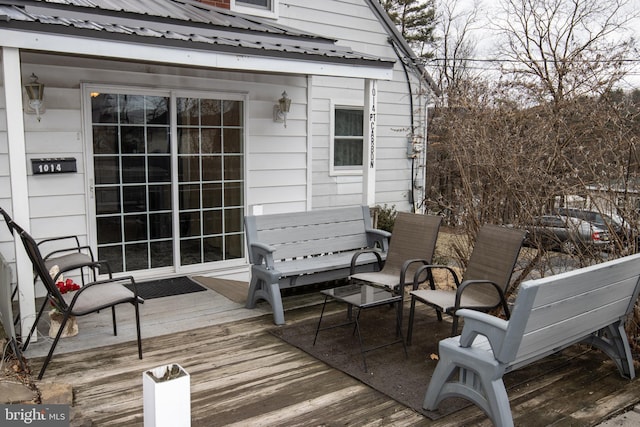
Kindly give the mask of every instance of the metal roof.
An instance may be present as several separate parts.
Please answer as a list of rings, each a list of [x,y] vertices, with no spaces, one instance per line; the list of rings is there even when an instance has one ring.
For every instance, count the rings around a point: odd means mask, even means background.
[[[0,0],[0,28],[109,40],[117,40],[137,43],[257,56],[341,64],[362,65],[379,68],[391,68],[396,61],[353,51],[350,47],[338,45],[335,40],[299,31],[264,20],[213,7],[193,0],[34,0],[12,1]]]
[[[83,8],[93,13],[107,14],[111,13],[145,15],[146,19],[159,18],[164,18],[196,23],[239,29],[280,34],[293,34],[317,37],[316,35],[304,34],[281,25],[257,18],[232,12],[228,10],[211,6],[196,0],[35,0],[22,2],[11,1],[6,3],[40,4],[51,9],[66,10],[79,10]]]

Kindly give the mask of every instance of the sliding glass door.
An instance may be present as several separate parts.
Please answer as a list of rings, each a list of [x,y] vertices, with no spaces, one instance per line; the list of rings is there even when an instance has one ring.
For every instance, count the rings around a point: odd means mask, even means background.
[[[122,93],[110,89],[91,92],[91,116],[95,222],[95,235],[99,258],[108,260],[116,273],[165,268],[179,269],[185,266],[243,258],[244,173],[244,102],[240,99],[227,99],[223,96],[209,97],[182,97],[172,93]]]

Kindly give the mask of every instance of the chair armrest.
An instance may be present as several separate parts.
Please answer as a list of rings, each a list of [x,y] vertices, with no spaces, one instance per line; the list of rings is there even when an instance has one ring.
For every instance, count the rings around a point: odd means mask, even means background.
[[[455,271],[451,267],[443,265],[437,265],[427,264],[417,269],[414,275],[413,287],[412,290],[417,290],[421,282],[420,277],[424,271],[429,271],[431,274],[431,270],[438,269],[444,269],[448,271],[452,276],[456,285],[456,287],[460,286],[459,280],[457,275]],[[430,282],[430,288],[435,291],[435,284],[432,279]]]
[[[372,253],[376,256],[379,270],[381,270],[383,266],[383,262],[382,258],[380,254],[380,250],[375,248],[369,248],[356,251],[352,257],[350,267],[350,275],[355,274],[356,265],[358,257],[363,254],[368,253]]]
[[[40,240],[37,244],[39,246],[45,243],[62,240],[71,239],[75,241],[75,247],[80,247],[80,245],[78,237],[74,235],[70,235],[66,236],[59,236]]]
[[[372,248],[376,247],[380,249],[384,253],[388,252],[389,244],[389,239],[392,234],[388,231],[370,228],[368,228],[365,230],[367,237],[367,242],[369,247]]]
[[[87,246],[77,246],[77,247],[58,249],[48,253],[47,255],[43,257],[43,260],[47,260],[54,255],[67,252],[81,252],[82,250],[86,250],[89,252],[89,256],[92,261],[95,260],[91,247]]]
[[[462,293],[470,286],[481,284],[489,284],[493,286],[497,293],[500,299],[501,304],[505,313],[506,318],[509,319],[510,317],[510,313],[506,299],[503,291],[499,285],[492,281],[488,280],[466,280],[459,285],[456,290],[456,294],[455,301],[453,309],[455,314],[460,307],[460,302],[462,297]]]
[[[266,269],[270,270],[274,269],[274,265],[273,252],[276,250],[272,246],[258,242],[250,243],[249,249],[251,252],[251,257],[254,265],[263,265],[264,263]]]
[[[404,261],[402,266],[401,269],[400,279],[399,283],[403,284],[405,286],[408,284],[413,284],[413,282],[406,283],[406,274],[408,270],[412,265],[417,263],[421,263],[424,265],[429,265],[430,260],[422,259],[410,259],[405,261]],[[416,280],[415,275],[411,280],[415,281]]]
[[[85,268],[90,268],[94,270],[99,270],[102,266],[106,267],[109,279],[112,279],[112,270],[109,263],[104,260],[100,261],[95,261],[76,264],[70,265],[64,270],[58,271],[52,278],[54,283],[56,283],[61,275],[66,272],[78,269]]]
[[[503,346],[506,332],[509,322],[505,320],[479,311],[468,309],[461,309],[455,313],[464,319],[464,325],[461,333],[459,342],[461,347],[470,347],[479,334],[486,337],[493,352],[494,356],[499,354]]]
[[[89,254],[92,261],[95,260],[91,247],[86,245],[81,246],[78,237],[74,235],[69,235],[67,236],[61,236],[43,239],[38,242],[37,245],[40,248],[44,244],[64,240],[73,240],[76,244],[73,246],[54,250],[42,257],[45,261],[53,255],[65,252],[80,252],[83,250],[87,250]]]

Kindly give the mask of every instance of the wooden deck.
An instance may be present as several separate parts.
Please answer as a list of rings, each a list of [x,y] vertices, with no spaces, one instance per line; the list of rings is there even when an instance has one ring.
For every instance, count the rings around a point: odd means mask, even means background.
[[[485,415],[473,405],[436,421],[428,419],[347,375],[287,344],[268,332],[274,327],[269,309],[247,310],[212,291],[191,294],[147,301],[143,307],[143,361],[137,358],[132,310],[125,307],[119,310],[120,336],[113,338],[110,331],[109,313],[99,313],[94,320],[86,318],[80,321],[81,335],[62,342],[42,380],[72,384],[74,391],[74,410],[98,426],[141,426],[143,422],[142,393],[142,371],[169,363],[180,363],[191,376],[192,426],[260,426],[309,425],[434,426],[491,425]],[[611,363],[603,363],[600,368],[586,372],[578,362],[574,367],[546,375],[536,384],[529,384],[509,395],[516,425],[592,426],[613,414],[640,401],[640,382],[623,380]],[[319,316],[319,294],[284,298],[287,324]],[[48,344],[42,339],[27,352],[32,369],[37,372]],[[98,326],[105,316],[105,327]]]

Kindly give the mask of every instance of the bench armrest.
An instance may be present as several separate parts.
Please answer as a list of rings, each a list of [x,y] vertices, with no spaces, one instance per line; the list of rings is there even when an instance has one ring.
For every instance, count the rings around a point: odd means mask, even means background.
[[[509,322],[505,320],[479,311],[468,309],[459,309],[456,314],[464,319],[464,324],[462,332],[460,336],[460,347],[470,347],[478,335],[486,337],[496,358],[499,356],[504,345],[504,340]]]
[[[368,246],[372,248],[377,247],[384,253],[388,252],[389,240],[391,233],[384,230],[375,229],[371,228],[366,229],[367,240]]]
[[[253,265],[265,265],[266,269],[270,270],[274,269],[274,265],[273,252],[276,250],[272,246],[258,242],[250,243],[249,249],[251,252],[251,258],[253,261]]]

